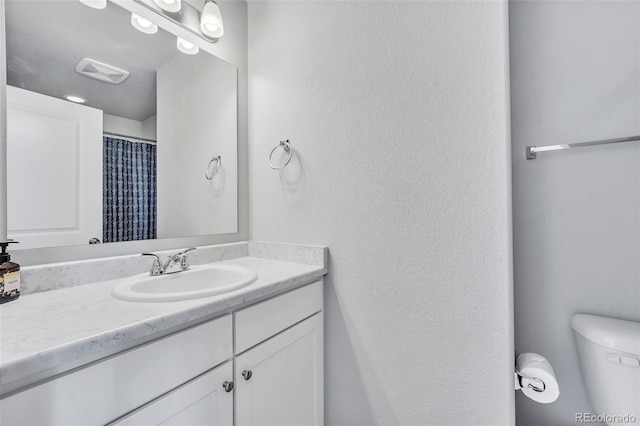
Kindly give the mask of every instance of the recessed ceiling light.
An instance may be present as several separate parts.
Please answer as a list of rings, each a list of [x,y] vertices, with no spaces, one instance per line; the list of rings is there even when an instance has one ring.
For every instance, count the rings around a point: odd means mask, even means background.
[[[64,95],[64,98],[69,101],[76,103],[78,103],[83,104],[87,102],[86,99],[83,98],[76,95],[66,94],[68,95]]]
[[[200,30],[207,36],[213,38],[219,38],[223,36],[224,32],[222,17],[219,7],[215,1],[207,1],[202,12],[200,23]]]
[[[181,0],[154,0],[154,3],[162,9],[169,12],[175,12],[173,13],[180,11],[181,7]]]
[[[199,47],[190,42],[179,37],[177,37],[177,49],[186,54],[193,55],[197,54],[199,51]]]
[[[149,34],[155,34],[158,30],[158,26],[150,21],[137,15],[133,12],[131,15],[131,22],[132,26],[142,33]]]
[[[104,9],[107,5],[107,0],[78,0],[85,5],[95,9]]]

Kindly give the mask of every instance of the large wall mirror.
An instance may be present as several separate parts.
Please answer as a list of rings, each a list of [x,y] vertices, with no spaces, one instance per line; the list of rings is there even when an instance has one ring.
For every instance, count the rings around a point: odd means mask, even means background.
[[[20,242],[15,249],[22,249],[195,236],[237,232],[237,70],[234,66],[175,36],[143,18],[134,29],[132,13],[109,0],[105,9],[93,9],[76,0],[5,0],[7,57],[7,205],[8,237]]]

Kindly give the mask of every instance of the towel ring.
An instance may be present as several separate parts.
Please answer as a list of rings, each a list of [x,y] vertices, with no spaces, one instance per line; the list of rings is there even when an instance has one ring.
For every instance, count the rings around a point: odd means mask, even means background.
[[[293,151],[291,148],[291,144],[289,140],[279,141],[279,144],[274,147],[271,151],[268,160],[269,165],[272,169],[276,170],[280,170],[284,168],[284,167],[288,165],[292,158]],[[272,161],[272,157],[277,148],[282,147],[286,153],[290,154],[289,155],[286,161],[281,166],[277,167],[273,165]]]
[[[221,156],[217,155],[219,156],[213,156],[211,160],[209,162],[206,169],[205,170],[205,176],[207,180],[212,180],[213,176],[217,173],[218,170],[221,165]],[[211,166],[215,161],[215,167],[210,173],[209,171],[211,167]]]

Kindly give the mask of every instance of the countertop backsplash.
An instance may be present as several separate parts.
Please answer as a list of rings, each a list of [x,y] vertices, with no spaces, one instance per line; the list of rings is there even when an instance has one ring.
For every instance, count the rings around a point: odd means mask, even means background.
[[[139,254],[84,260],[28,266],[21,269],[21,294],[23,295],[71,287],[123,278],[150,271],[152,259],[143,257]],[[326,248],[322,247],[305,246],[249,241],[199,247],[189,254],[189,263],[195,265],[234,259],[247,256],[326,267]],[[156,252],[163,259],[188,247]]]
[[[47,291],[87,284],[123,278],[145,272],[150,270],[152,262],[151,258],[137,254],[121,256],[29,266],[21,268],[21,295]],[[226,260],[248,256],[248,242],[243,242],[227,244],[198,247],[196,251],[189,253],[189,262],[194,265]],[[163,259],[186,248],[155,252]]]

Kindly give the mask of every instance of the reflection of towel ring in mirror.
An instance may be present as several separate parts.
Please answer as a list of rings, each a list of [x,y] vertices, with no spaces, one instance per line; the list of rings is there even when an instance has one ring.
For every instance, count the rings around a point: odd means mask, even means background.
[[[277,145],[272,149],[268,159],[269,166],[273,169],[276,170],[284,169],[283,168],[288,165],[292,158],[293,151],[291,148],[291,144],[289,140],[281,141]],[[287,154],[288,152],[288,157],[286,161],[281,166],[277,167],[273,165],[272,161],[272,157],[277,148],[282,147]]]
[[[219,156],[213,156],[211,160],[209,162],[205,171],[205,176],[207,180],[212,180],[213,176],[217,173],[218,170],[221,165],[221,156],[217,155]],[[214,168],[211,170],[212,163],[215,163]]]

